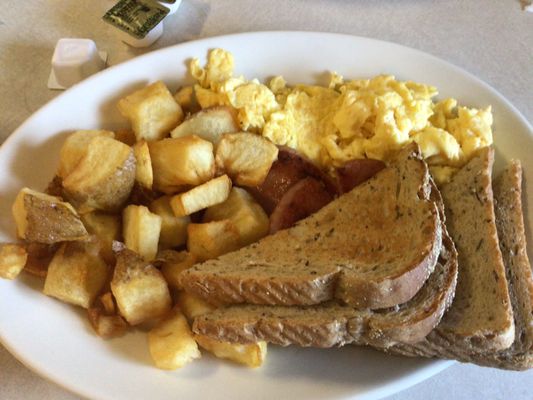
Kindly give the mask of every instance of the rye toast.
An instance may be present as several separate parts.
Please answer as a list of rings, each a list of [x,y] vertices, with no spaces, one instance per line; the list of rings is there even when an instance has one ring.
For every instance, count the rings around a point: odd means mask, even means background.
[[[438,334],[438,329],[421,342],[411,346],[407,345],[395,346],[390,350],[396,353],[413,356],[438,357],[448,358],[480,365],[515,370],[523,370],[533,367],[533,276],[526,249],[526,241],[521,197],[522,175],[521,167],[519,161],[512,161],[502,174],[494,182],[495,212],[499,243],[506,269],[506,275],[513,311],[515,328],[514,341],[509,348],[498,351],[482,351],[478,349],[466,351],[447,338]]]
[[[333,201],[316,213],[298,223],[295,227],[280,231],[240,250],[203,263],[183,272],[181,280],[184,289],[214,303],[298,306],[313,305],[329,301],[336,301],[361,309],[373,309],[390,307],[409,301],[417,293],[434,270],[442,243],[440,218],[436,204],[429,198],[431,190],[429,171],[415,143],[404,148],[389,165],[369,180]]]
[[[221,340],[242,343],[251,343],[262,340],[284,346],[292,344],[301,346],[324,347],[341,346],[347,344],[372,345],[386,347],[399,343],[415,343],[421,340],[437,325],[445,311],[452,301],[457,278],[457,254],[450,238],[443,227],[443,244],[436,268],[420,291],[407,303],[386,309],[376,310],[357,310],[351,307],[333,303],[313,306],[271,306],[239,305],[222,308],[198,317],[193,324],[193,330],[197,333]]]

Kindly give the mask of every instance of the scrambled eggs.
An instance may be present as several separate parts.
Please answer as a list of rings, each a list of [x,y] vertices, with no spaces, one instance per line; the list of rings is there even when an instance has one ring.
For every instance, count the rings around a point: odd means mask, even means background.
[[[332,72],[329,87],[306,85],[288,86],[283,78],[279,76],[272,79],[267,86],[258,81],[233,76],[234,62],[232,54],[219,48],[209,52],[207,65],[201,67],[198,58],[192,61],[190,67],[191,74],[196,79],[195,92],[198,102],[202,108],[218,105],[230,105],[237,110],[239,123],[243,130],[261,134],[277,144],[290,146],[326,169],[337,167],[349,160],[366,157],[383,160],[405,144],[414,141],[418,143],[436,179],[441,183],[448,181],[457,168],[464,164],[477,149],[492,144],[492,115],[490,107],[481,110],[457,106],[456,99],[447,99],[437,102],[432,99],[438,94],[436,87],[408,81],[397,81],[392,75],[381,75],[373,78],[345,81],[342,76]]]

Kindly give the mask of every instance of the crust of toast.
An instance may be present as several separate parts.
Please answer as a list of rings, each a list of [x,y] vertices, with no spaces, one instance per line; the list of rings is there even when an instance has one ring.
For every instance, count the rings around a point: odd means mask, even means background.
[[[414,143],[401,151],[388,167],[366,182],[327,205],[292,228],[281,231],[247,247],[195,266],[182,273],[181,280],[184,289],[214,303],[301,306],[336,301],[358,308],[386,308],[409,301],[417,293],[434,270],[442,243],[439,214],[435,202],[428,198],[431,191],[429,173],[417,147]]]
[[[251,343],[262,340],[284,346],[292,344],[307,347],[330,347],[348,344],[369,344],[387,347],[399,343],[416,343],[425,337],[439,322],[445,311],[452,301],[457,279],[457,255],[453,243],[445,231],[440,257],[435,270],[417,295],[405,304],[381,310],[357,310],[351,307],[332,303],[322,305],[298,307],[239,305],[222,308],[196,318],[193,325],[194,332],[224,341],[240,343]]]

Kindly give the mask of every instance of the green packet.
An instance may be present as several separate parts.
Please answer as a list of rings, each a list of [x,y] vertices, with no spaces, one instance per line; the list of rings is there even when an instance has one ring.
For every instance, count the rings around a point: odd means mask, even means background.
[[[119,0],[103,17],[104,21],[126,32],[137,39],[142,39],[156,26],[166,17],[170,10],[166,7],[156,2],[148,0]],[[171,0],[167,0],[167,2],[174,2]]]

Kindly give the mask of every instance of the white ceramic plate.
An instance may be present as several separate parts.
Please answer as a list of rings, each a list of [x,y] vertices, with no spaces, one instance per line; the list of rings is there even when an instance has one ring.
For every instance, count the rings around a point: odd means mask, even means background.
[[[265,399],[380,398],[420,382],[449,366],[450,362],[412,359],[388,356],[372,350],[350,347],[326,350],[270,347],[267,365],[255,371],[206,357],[179,371],[166,372],[155,369],[150,360],[144,334],[135,333],[110,341],[102,341],[92,333],[83,312],[40,294],[40,281],[24,276],[16,281],[0,281],[0,340],[10,351],[30,368],[59,384],[86,397],[102,399],[166,399],[170,398],[203,399]],[[53,175],[57,163],[59,148],[67,132],[71,130],[103,127],[112,129],[126,124],[116,111],[116,101],[125,94],[151,81],[162,79],[174,89],[184,82],[187,71],[186,62],[191,56],[204,59],[208,49],[218,47],[230,50],[235,56],[237,73],[262,79],[279,74],[284,75],[289,83],[306,82],[323,82],[327,71],[334,70],[348,78],[366,77],[389,72],[401,79],[410,79],[438,86],[441,97],[452,96],[469,106],[482,107],[492,104],[495,118],[494,127],[498,166],[503,165],[502,160],[514,157],[524,161],[526,180],[533,180],[533,158],[529,157],[533,142],[532,130],[525,119],[497,92],[468,73],[425,53],[390,43],[345,35],[297,32],[265,32],[211,38],[163,49],[135,59],[94,76],[59,96],[28,119],[0,148],[0,241],[15,239],[10,207],[21,186],[43,189]],[[533,207],[533,187],[527,187],[528,207]],[[533,225],[529,216],[528,227]]]

